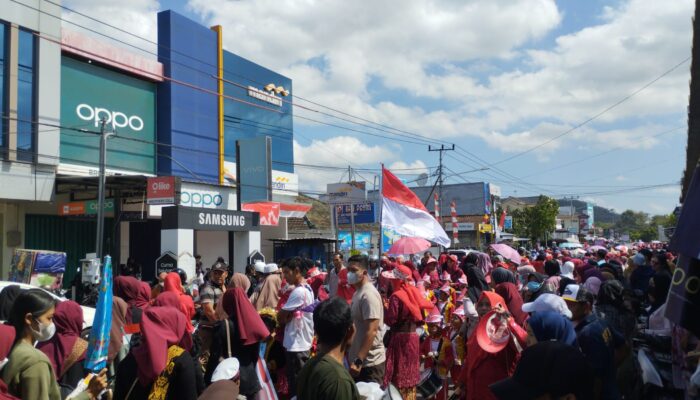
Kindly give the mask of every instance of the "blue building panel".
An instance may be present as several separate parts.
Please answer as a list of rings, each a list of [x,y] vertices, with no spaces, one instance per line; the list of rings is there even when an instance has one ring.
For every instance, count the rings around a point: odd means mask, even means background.
[[[286,77],[230,52],[224,51],[224,77],[225,81],[224,90],[225,95],[224,118],[225,161],[236,162],[235,141],[241,139],[264,136],[270,136],[272,140],[271,152],[273,170],[293,173],[293,118],[292,99],[291,95],[285,96],[276,93],[265,101],[251,95],[251,88],[265,93],[265,87],[271,84],[292,94],[292,80]]]
[[[190,181],[204,181],[210,183],[218,183],[219,166],[218,125],[217,68],[217,33],[183,16],[171,11],[158,12],[158,60],[163,64],[165,76],[171,78],[159,84],[157,105],[158,119],[158,141],[169,145],[158,146],[158,175],[174,175]]]

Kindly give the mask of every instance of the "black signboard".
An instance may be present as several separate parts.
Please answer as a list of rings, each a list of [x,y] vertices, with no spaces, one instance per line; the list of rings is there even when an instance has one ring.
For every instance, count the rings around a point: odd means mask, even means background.
[[[160,275],[160,273],[165,272],[171,272],[177,270],[177,256],[171,252],[164,252],[156,261],[156,276]]]
[[[253,265],[258,261],[262,261],[263,263],[265,262],[265,258],[263,254],[256,250],[254,250],[248,257],[247,261],[247,265]]]
[[[190,229],[210,231],[257,231],[260,229],[259,224],[259,213],[255,212],[239,211],[172,206],[163,208],[161,224],[162,229]]]

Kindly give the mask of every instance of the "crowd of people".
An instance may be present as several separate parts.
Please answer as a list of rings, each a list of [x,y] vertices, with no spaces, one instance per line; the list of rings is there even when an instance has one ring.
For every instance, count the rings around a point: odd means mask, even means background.
[[[44,400],[113,398],[118,399],[258,399],[297,398],[302,400],[380,398],[385,392],[390,398],[479,399],[621,399],[646,398],[634,352],[634,340],[644,335],[667,339],[669,356],[675,358],[667,392],[678,398],[697,396],[696,358],[687,357],[700,349],[697,338],[670,322],[663,314],[675,267],[673,255],[660,248],[561,250],[556,248],[518,249],[522,260],[516,263],[492,252],[469,251],[463,258],[449,254],[371,258],[365,255],[334,254],[328,271],[312,260],[296,257],[273,264],[256,263],[240,274],[220,259],[206,271],[199,261],[194,279],[179,271],[161,274],[153,286],[127,274],[115,277],[107,369],[87,377],[83,364],[87,351],[81,305],[69,300],[59,302],[40,289],[24,290],[11,285],[0,292],[0,343],[0,399]]]

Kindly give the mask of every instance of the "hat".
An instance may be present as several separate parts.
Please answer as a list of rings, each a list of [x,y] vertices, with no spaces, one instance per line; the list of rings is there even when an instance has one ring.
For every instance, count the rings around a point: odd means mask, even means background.
[[[228,271],[228,267],[225,263],[219,262],[217,262],[212,266],[211,271]]]
[[[594,303],[594,295],[587,289],[581,285],[575,284],[571,284],[566,286],[562,295],[562,298],[567,301],[574,302],[585,302]]]
[[[256,261],[254,264],[254,268],[257,273],[264,273],[265,271],[265,263],[262,261]]]
[[[452,316],[457,316],[461,319],[464,320],[465,316],[465,312],[464,307],[458,307],[452,312]]]
[[[275,263],[269,263],[271,264],[266,264],[264,267],[264,273],[267,274],[273,273],[278,271],[279,269],[277,264]]]
[[[572,314],[565,302],[561,297],[551,293],[543,293],[537,297],[535,301],[523,304],[522,307],[522,311],[529,313],[547,311],[552,311],[557,312],[566,317],[571,319]]]
[[[524,350],[512,376],[488,386],[499,400],[524,399],[536,399],[548,393],[553,399],[572,393],[578,398],[592,398],[593,371],[583,355],[578,349],[559,341],[544,341],[528,347]]]
[[[428,315],[425,320],[426,323],[440,323],[443,321],[443,317],[440,313],[437,307],[433,307],[433,308]]]
[[[407,267],[403,265],[397,265],[393,270],[389,271],[383,271],[381,275],[387,279],[400,280],[404,281],[410,278],[412,274],[411,270]]]
[[[643,253],[636,253],[632,259],[634,264],[638,266],[644,265],[646,263],[646,259]]]
[[[457,255],[453,254],[452,254],[448,256],[448,258],[457,263],[459,260]]]
[[[234,378],[239,375],[240,365],[238,359],[234,357],[230,357],[225,359],[219,363],[214,372],[211,378],[211,382],[215,382],[221,380],[230,380]]]
[[[476,334],[477,342],[484,351],[491,353],[497,353],[507,346],[511,336],[510,327],[509,329],[507,319],[495,311],[491,311],[480,319],[479,323],[476,329]]]
[[[437,263],[437,260],[435,258],[431,257],[427,260],[426,265],[433,263]]]

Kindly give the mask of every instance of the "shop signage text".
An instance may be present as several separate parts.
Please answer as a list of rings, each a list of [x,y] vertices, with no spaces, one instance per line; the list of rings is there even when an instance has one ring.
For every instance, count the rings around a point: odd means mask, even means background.
[[[142,118],[136,115],[128,116],[122,112],[118,111],[111,111],[101,107],[95,107],[81,102],[76,108],[76,113],[79,118],[86,121],[94,121],[94,126],[96,127],[100,126],[102,119],[105,118],[105,124],[112,127],[113,130],[129,127],[132,131],[141,131],[144,127],[144,123]]]
[[[175,177],[156,177],[147,179],[147,204],[174,204],[177,197],[177,181]]]
[[[252,97],[270,104],[280,107],[282,106],[282,100],[273,93],[269,93],[251,86],[248,86],[248,96]]]
[[[475,223],[467,222],[461,222],[457,224],[458,226],[458,231],[474,231],[475,229]],[[445,223],[445,230],[451,232],[453,228],[451,221],[450,223]]]
[[[91,200],[89,201],[82,201],[65,203],[59,204],[59,215],[63,216],[80,215],[97,215],[98,205],[97,200]],[[114,212],[114,199],[105,199],[104,208],[104,212]]]
[[[259,221],[259,214],[245,211],[220,210],[195,208],[179,206],[171,206],[162,208],[162,216],[161,223],[162,229],[190,229],[210,231],[258,231],[260,226]]]

